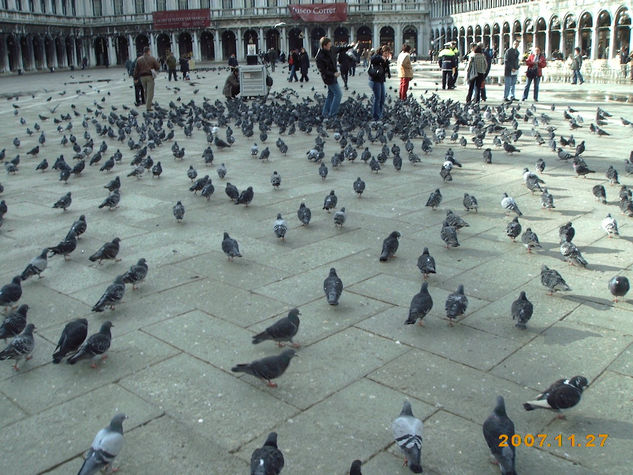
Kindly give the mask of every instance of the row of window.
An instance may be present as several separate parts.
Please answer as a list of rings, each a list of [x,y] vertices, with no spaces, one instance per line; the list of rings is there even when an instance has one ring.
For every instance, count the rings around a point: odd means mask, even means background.
[[[61,14],[65,16],[70,12],[71,16],[76,16],[76,0],[59,0],[61,7]],[[35,12],[35,0],[13,0],[15,3],[15,10],[20,11]],[[47,13],[58,14],[58,9],[57,0],[51,0],[50,7],[50,13],[48,10],[48,0],[40,0],[40,12]],[[0,4],[4,10],[10,10],[9,0],[2,0]]]

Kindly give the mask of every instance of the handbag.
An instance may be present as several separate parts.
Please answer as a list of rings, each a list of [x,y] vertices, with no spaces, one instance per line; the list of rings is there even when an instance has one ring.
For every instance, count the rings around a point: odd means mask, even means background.
[[[526,74],[527,78],[534,79],[538,76],[538,66],[534,65],[536,66],[529,67],[526,72]]]
[[[384,71],[382,67],[381,66],[377,66],[371,63],[368,70],[368,74],[371,79],[378,79],[384,76]]]

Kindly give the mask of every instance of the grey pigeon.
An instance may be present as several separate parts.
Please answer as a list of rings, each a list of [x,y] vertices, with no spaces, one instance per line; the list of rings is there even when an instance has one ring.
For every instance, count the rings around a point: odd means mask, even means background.
[[[75,235],[77,239],[87,230],[87,224],[85,215],[81,215],[77,220],[73,222],[70,229]]]
[[[323,163],[321,163],[319,168],[318,171],[319,175],[321,176],[322,180],[325,180],[328,174],[328,170],[327,166]]]
[[[465,192],[463,200],[463,204],[467,212],[474,210],[477,214],[478,210],[478,203],[476,197]]]
[[[419,319],[418,325],[423,326],[423,319],[431,310],[433,306],[433,302],[428,290],[428,282],[423,282],[420,292],[414,295],[410,304],[409,314],[405,324],[415,324],[418,319]]]
[[[109,321],[107,321],[102,324],[98,333],[91,335],[77,351],[67,359],[67,363],[73,365],[83,359],[92,359],[100,355],[102,360],[107,357],[106,353],[110,346],[111,342],[111,329],[114,325]],[[93,361],[90,366],[96,369],[96,365]]]
[[[53,208],[61,208],[64,212],[71,205],[72,201],[71,192],[68,192],[63,196],[56,202],[54,203]]]
[[[582,255],[580,251],[572,242],[567,241],[560,244],[560,251],[563,256],[571,265],[578,265],[586,268],[588,264]]]
[[[100,430],[97,434],[77,475],[93,475],[99,472],[107,469],[112,472],[112,465],[116,457],[122,449],[124,443],[122,422],[128,417],[124,414],[117,414],[113,418],[108,426]]]
[[[276,237],[285,240],[285,236],[287,231],[287,226],[286,222],[282,217],[281,213],[278,213],[276,219],[274,223],[273,230]]]
[[[12,305],[17,302],[21,298],[22,294],[21,281],[22,281],[21,276],[15,276],[10,283],[3,286],[0,290],[0,305],[7,307]]]
[[[520,238],[527,249],[529,254],[533,248],[542,248],[539,242],[538,237],[528,226]]]
[[[107,242],[98,250],[88,258],[92,262],[98,261],[98,264],[101,264],[103,260],[115,260],[116,262],[121,261],[117,257],[120,248],[119,244],[120,242],[120,238],[116,237],[111,242]]]
[[[333,219],[336,227],[341,228],[343,228],[342,227],[346,220],[346,212],[345,207],[343,207],[333,215]]]
[[[86,339],[88,328],[88,322],[86,318],[81,318],[69,322],[64,328],[58,342],[57,346],[53,355],[53,363],[58,364],[68,354],[76,352]]]
[[[536,396],[535,400],[524,403],[523,406],[526,411],[530,411],[539,408],[552,410],[559,413],[558,418],[565,419],[560,410],[572,408],[579,403],[581,399],[582,393],[588,385],[588,380],[583,376],[575,376],[570,379],[561,379],[555,382],[548,388],[540,394]]]
[[[414,416],[409,401],[405,400],[400,414],[392,423],[392,430],[395,442],[404,454],[406,458],[406,463],[413,473],[422,473],[421,460],[421,452],[423,425],[422,421]]]
[[[254,192],[252,186],[249,186],[247,189],[242,191],[235,202],[236,206],[238,204],[243,204],[247,207],[251,202],[252,201],[254,196]]]
[[[122,275],[122,281],[126,284],[132,284],[132,290],[136,290],[138,284],[144,281],[147,275],[148,271],[148,266],[145,258],[140,258],[136,264],[131,266],[129,270]]]
[[[516,238],[517,237],[521,234],[522,228],[521,224],[519,222],[518,217],[515,217],[511,222],[507,224],[506,231],[506,235],[514,242]]]
[[[99,205],[99,209],[107,207],[110,211],[118,207],[120,200],[120,193],[119,189],[116,189],[110,193],[103,202]]]
[[[297,212],[298,219],[299,219],[303,226],[308,225],[311,219],[311,210],[302,202]]]
[[[71,230],[64,239],[56,246],[48,248],[51,253],[51,257],[52,256],[59,254],[63,255],[65,260],[66,260],[71,253],[76,249],[77,245],[77,240],[75,235],[73,231]]]
[[[17,310],[8,314],[0,325],[0,339],[5,340],[16,336],[22,332],[26,326],[27,322],[27,314],[29,306],[25,304],[19,306]]]
[[[190,179],[192,183],[196,178],[198,174],[196,169],[191,165],[187,171],[187,175],[189,179]]]
[[[519,296],[517,300],[513,301],[511,308],[511,312],[512,318],[516,321],[515,326],[521,329],[526,329],[526,324],[530,319],[533,313],[533,307],[532,303],[528,300],[524,291],[521,291]]]
[[[551,209],[555,208],[553,195],[549,192],[547,188],[544,188],[542,193],[541,196],[541,202],[542,208],[547,209]]]
[[[284,467],[284,458],[282,452],[278,449],[276,432],[271,432],[268,436],[263,446],[254,450],[251,457],[251,475],[279,475]]]
[[[556,291],[570,291],[571,289],[567,284],[560,274],[555,270],[550,268],[545,265],[541,265],[541,283],[549,289],[549,295]]]
[[[179,224],[183,219],[184,218],[185,210],[184,206],[181,201],[179,201],[174,205],[173,210],[173,214]]]
[[[221,246],[223,251],[227,256],[229,261],[231,261],[236,257],[242,257],[240,252],[238,243],[235,239],[231,238],[227,232],[224,232],[223,239]]]
[[[323,288],[325,293],[328,304],[333,305],[338,305],[339,299],[342,293],[343,287],[342,280],[338,276],[336,272],[335,268],[331,268],[328,277],[324,280],[323,284]]]
[[[243,372],[254,376],[267,382],[268,387],[277,387],[277,384],[271,381],[281,376],[288,367],[291,360],[296,354],[295,349],[286,349],[280,355],[266,357],[247,364],[238,364],[230,370],[233,372]]]
[[[614,297],[614,302],[618,303],[618,297],[622,297],[626,295],[630,288],[630,284],[628,278],[623,276],[616,276],[609,280],[608,286],[609,290]]]
[[[102,312],[104,308],[109,306],[111,310],[114,310],[114,306],[122,301],[125,291],[125,284],[123,280],[123,275],[121,275],[116,277],[113,283],[109,285],[104,293],[92,308],[92,312]]]
[[[425,206],[430,207],[435,210],[440,204],[442,200],[442,196],[440,191],[441,190],[437,189],[431,193],[429,197]]]
[[[506,440],[510,442],[515,433],[514,425],[507,415],[503,396],[498,396],[496,405],[491,415],[483,422],[483,434],[491,453],[501,470],[501,475],[516,475],[515,466],[515,446],[511,443],[502,443]]]
[[[217,171],[218,177],[222,180],[224,179],[227,173],[227,169],[224,163],[221,163],[220,167],[218,167]]]
[[[359,198],[361,197],[365,189],[366,185],[364,181],[359,177],[357,177],[353,184],[353,188],[355,193],[356,193]]]
[[[430,255],[427,247],[425,247],[422,254],[418,257],[417,266],[420,270],[423,275],[425,280],[427,279],[429,274],[436,273],[436,270],[434,258]]]
[[[0,352],[0,360],[12,359],[16,361],[13,367],[16,371],[19,370],[18,364],[21,359],[29,360],[36,344],[33,336],[33,332],[35,328],[34,324],[29,323],[23,331],[18,335],[14,337],[6,348]]]
[[[337,202],[338,200],[334,190],[331,190],[329,194],[325,197],[323,207],[324,211],[325,210],[329,213],[331,209],[332,209],[336,208]]]
[[[504,193],[501,202],[501,206],[505,209],[509,211],[515,212],[518,216],[522,216],[522,214],[518,207],[518,206],[515,200],[511,197],[506,194],[508,193]]]
[[[383,242],[381,254],[378,261],[385,262],[390,258],[394,257],[395,254],[399,246],[399,241],[398,241],[401,236],[400,232],[393,231]]]
[[[362,475],[361,468],[362,464],[361,460],[355,459],[352,463],[351,467],[350,468],[349,475]]]
[[[451,247],[459,247],[460,245],[457,238],[456,228],[453,226],[449,226],[445,219],[442,225],[440,236],[445,243],[447,249]]]
[[[458,230],[464,227],[469,227],[469,224],[462,218],[455,214],[452,210],[448,210],[446,216],[445,221],[448,226],[453,226]]]
[[[448,295],[445,305],[446,316],[449,321],[449,326],[453,326],[453,322],[458,316],[462,315],[466,312],[468,305],[468,300],[464,293],[464,285],[459,285],[457,291]]]
[[[613,236],[619,236],[619,233],[617,221],[610,214],[606,214],[608,215],[602,220],[601,225],[602,229],[606,232],[608,237],[610,238]]]
[[[299,344],[293,343],[293,337],[297,334],[300,323],[299,316],[301,313],[297,308],[293,308],[289,312],[287,316],[280,319],[260,333],[253,336],[252,343],[257,344],[269,340],[277,341],[279,347],[284,346],[283,342],[290,342],[294,348],[298,348]]]
[[[42,277],[41,274],[47,267],[48,247],[42,250],[39,256],[37,256],[31,260],[24,270],[21,275],[21,280],[24,281],[30,277],[36,275],[40,278]]]
[[[273,171],[270,181],[273,187],[273,189],[278,190],[281,183],[281,177],[277,171]]]

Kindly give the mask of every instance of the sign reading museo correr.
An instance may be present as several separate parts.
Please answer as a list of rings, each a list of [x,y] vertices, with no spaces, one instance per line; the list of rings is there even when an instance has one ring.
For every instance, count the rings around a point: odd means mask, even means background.
[[[300,19],[307,22],[341,22],[347,20],[347,3],[330,3],[328,4],[314,4],[292,5],[288,5],[289,10],[292,17],[294,20]]]
[[[157,11],[153,12],[153,25],[154,29],[168,29],[191,28],[202,28],[210,26],[210,9],[193,9],[191,10],[183,10]]]

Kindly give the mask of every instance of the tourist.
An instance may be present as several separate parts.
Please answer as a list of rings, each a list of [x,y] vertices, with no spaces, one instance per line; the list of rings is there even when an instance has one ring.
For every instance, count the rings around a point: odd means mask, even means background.
[[[444,48],[439,52],[438,59],[438,64],[442,72],[442,89],[454,89],[455,87],[453,83],[454,70],[457,66],[457,57],[453,49],[451,49],[451,43],[446,43]]]
[[[450,48],[454,52],[455,56],[455,66],[454,73],[452,79],[453,88],[455,88],[457,84],[458,75],[459,71],[459,51],[457,46],[457,42],[453,41],[452,40]]]
[[[362,56],[363,66],[364,68],[368,67],[369,63],[369,59],[371,55],[370,53],[370,49],[369,48],[365,48],[362,53],[361,58]]]
[[[288,80],[291,83],[294,77],[295,82],[298,82],[298,78],[296,72],[298,66],[299,60],[299,56],[295,48],[290,53],[288,57],[288,61],[290,73]]]
[[[344,85],[345,90],[348,90],[348,77],[352,67],[352,64],[355,64],[355,59],[350,55],[351,49],[345,50],[341,49],[338,54],[338,58],[339,68]]]
[[[268,60],[271,66],[272,72],[276,71],[275,70],[278,54],[277,56],[277,52],[275,48],[271,47],[267,52]]]
[[[334,47],[330,38],[323,36],[320,40],[320,48],[315,58],[317,67],[321,75],[323,81],[328,88],[328,93],[322,111],[323,118],[333,117],[337,115],[342,97],[342,92],[338,84],[337,79],[340,74],[337,69],[336,57],[341,49],[348,49],[355,45],[344,47]]]
[[[168,72],[168,80],[171,81],[172,75],[175,82],[176,80],[177,82],[177,61],[174,55],[171,51],[169,51],[167,56],[166,61]]]
[[[238,67],[238,61],[235,54],[231,54],[228,60],[228,66],[232,68]]]
[[[135,98],[135,106],[138,107],[145,104],[145,97],[144,93],[143,88],[139,79],[134,77],[134,73],[137,61],[137,59],[141,57],[143,53],[138,53],[138,57],[134,61],[130,61],[128,72],[131,77],[133,77],[134,88]]]
[[[542,70],[546,65],[546,59],[544,54],[542,54],[539,47],[535,47],[533,53],[529,55],[526,60],[526,64],[528,68],[526,73],[527,81],[523,95],[523,102],[527,99],[532,82],[534,82],[534,101],[538,102],[539,83],[542,76]],[[579,53],[579,48],[577,48],[577,53]]]
[[[223,93],[226,98],[229,99],[235,98],[240,92],[239,72],[239,68],[231,68],[231,72],[227,78],[223,89]]]
[[[136,60],[136,65],[134,71],[134,78],[139,80],[142,86],[144,93],[147,111],[152,111],[152,105],[154,93],[154,75],[160,71],[160,66],[155,57],[151,57],[149,45],[143,48],[143,55]]]
[[[309,82],[308,73],[310,65],[310,61],[309,56],[306,51],[305,48],[301,48],[299,55],[299,63],[300,71],[301,75],[300,82],[304,81]]]
[[[187,79],[187,75],[189,71],[189,62],[185,55],[184,56],[180,58],[179,62],[183,79],[182,77],[183,80]]]
[[[413,78],[413,72],[410,53],[411,49],[410,46],[405,44],[402,49],[397,59],[398,74],[400,79],[399,99],[406,100],[410,80]]]
[[[482,45],[472,44],[468,62],[466,76],[469,83],[469,87],[466,99],[466,103],[470,103],[474,93],[474,99],[475,103],[479,103],[481,96],[481,92],[482,84],[484,80],[487,67],[487,62],[482,50]]]
[[[381,48],[378,48],[376,52],[370,59],[370,67],[368,71],[369,78],[369,85],[373,92],[373,100],[372,115],[374,121],[380,121],[383,117],[385,97],[385,82],[387,75],[390,79],[389,63],[389,59],[391,52],[390,48],[386,45]]]
[[[519,53],[518,48],[520,43],[519,39],[515,39],[511,48],[507,49],[504,56],[504,100],[511,102],[515,100],[515,91],[519,68]]]
[[[572,82],[575,86],[579,80],[580,85],[584,83],[583,77],[580,71],[582,66],[582,56],[580,48],[576,46],[574,54],[571,65],[572,75],[573,73]]]

